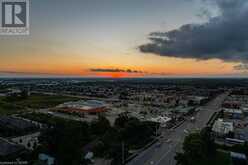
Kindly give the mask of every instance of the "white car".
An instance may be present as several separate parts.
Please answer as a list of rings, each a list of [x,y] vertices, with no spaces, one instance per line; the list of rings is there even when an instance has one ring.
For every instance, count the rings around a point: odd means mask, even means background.
[[[188,130],[184,129],[184,133],[188,134],[190,132]]]

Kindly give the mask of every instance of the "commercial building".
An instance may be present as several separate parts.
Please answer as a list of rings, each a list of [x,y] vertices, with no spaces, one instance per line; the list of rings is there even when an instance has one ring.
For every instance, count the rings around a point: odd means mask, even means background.
[[[11,141],[17,144],[24,146],[26,149],[33,150],[38,144],[39,143],[38,138],[40,136],[40,132],[36,132],[36,133],[29,134],[22,136],[11,138]]]
[[[224,118],[235,119],[242,119],[244,116],[243,111],[239,109],[236,109],[224,108],[223,111]]]
[[[222,120],[224,119],[220,119],[216,120],[212,128],[212,130],[218,138],[219,137],[224,137],[231,132],[235,131],[234,130],[233,122],[226,122]]]
[[[222,107],[226,108],[230,108],[239,109],[241,105],[242,104],[238,101],[225,101],[222,105]]]
[[[89,114],[99,114],[103,113],[107,111],[107,104],[105,102],[96,100],[87,100],[89,101],[79,100],[81,101],[68,102],[58,105],[55,109],[56,111],[72,113]]]
[[[151,118],[147,121],[157,122],[155,123],[160,123],[161,127],[166,127],[167,123],[171,121],[171,118],[168,117],[158,116],[159,117]]]
[[[19,118],[13,117],[1,116],[0,119],[0,135],[4,137],[14,136],[18,136],[27,134],[32,132],[37,131],[38,128],[37,125],[29,121],[24,120]]]
[[[0,158],[1,162],[3,160],[13,160],[17,158],[22,154],[25,153],[25,148],[19,145],[13,144],[15,143],[10,143],[10,142],[3,138],[0,138]]]

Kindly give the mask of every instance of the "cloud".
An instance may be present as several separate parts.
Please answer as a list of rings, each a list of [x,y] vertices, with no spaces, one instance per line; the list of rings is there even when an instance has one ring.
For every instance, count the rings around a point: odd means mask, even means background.
[[[49,74],[47,73],[33,72],[28,72],[14,71],[0,70],[0,74],[22,74],[20,75],[25,74]]]
[[[248,64],[241,64],[234,66],[235,71],[236,70],[243,71],[248,71]]]
[[[217,16],[209,18],[206,23],[198,24],[186,24],[181,26],[180,28],[165,32],[154,32],[149,35],[150,43],[144,44],[139,46],[139,50],[144,53],[151,53],[162,56],[184,58],[188,58],[200,60],[214,59],[218,59],[229,62],[239,62],[246,63],[248,60],[248,20],[247,22],[248,14],[248,0],[203,0],[208,2],[210,1],[216,6],[217,6],[220,14]],[[208,12],[204,11],[205,15]]]
[[[37,75],[43,76],[47,76],[45,75],[50,76],[57,76],[62,75],[60,76],[65,76],[68,74],[56,73],[40,72],[36,72],[22,71],[18,71],[4,70],[0,70],[0,76],[3,75],[21,75],[19,76],[24,75],[24,76],[27,75],[35,75],[39,76]],[[68,77],[70,75],[69,73]]]
[[[121,69],[117,68],[113,69],[105,68],[91,68],[90,71],[93,72],[115,72],[116,74],[116,72],[131,73],[143,73],[145,72],[137,70],[125,69]]]

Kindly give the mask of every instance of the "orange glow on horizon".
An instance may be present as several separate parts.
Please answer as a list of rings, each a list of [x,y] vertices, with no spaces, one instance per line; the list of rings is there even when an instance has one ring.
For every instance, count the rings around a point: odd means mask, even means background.
[[[100,72],[98,73],[94,73],[95,76],[100,77],[116,78],[121,78],[136,77],[142,77],[145,75],[137,74],[122,72]]]
[[[216,59],[203,61],[199,61],[191,59],[186,59],[172,58],[162,57],[151,55],[139,55],[125,56],[125,58],[122,56],[109,55],[109,58],[104,58],[99,61],[100,57],[96,56],[98,55],[86,56],[75,55],[74,54],[75,58],[70,58],[64,54],[61,54],[58,59],[58,56],[51,56],[44,58],[39,57],[39,55],[35,56],[29,56],[29,58],[20,58],[23,56],[19,56],[14,64],[10,59],[1,58],[0,65],[0,74],[4,72],[12,72],[21,75],[49,75],[70,76],[93,77],[104,77],[117,78],[134,77],[157,76],[169,76],[200,75],[218,75],[233,74],[240,73],[240,71],[234,70],[233,67],[239,63],[229,63],[221,61]],[[140,71],[143,73],[125,72],[91,72],[90,70],[92,68],[111,69],[130,70],[135,71]]]

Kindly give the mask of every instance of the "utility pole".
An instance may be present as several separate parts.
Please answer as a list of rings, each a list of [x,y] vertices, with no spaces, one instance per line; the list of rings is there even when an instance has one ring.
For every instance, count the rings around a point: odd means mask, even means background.
[[[123,140],[122,142],[122,165],[126,164],[125,163],[125,145]]]
[[[158,123],[156,126],[156,137],[158,137],[158,133],[160,125]]]
[[[156,124],[156,132],[155,133],[157,138],[157,133],[158,135],[157,131],[158,133],[157,126]]]

